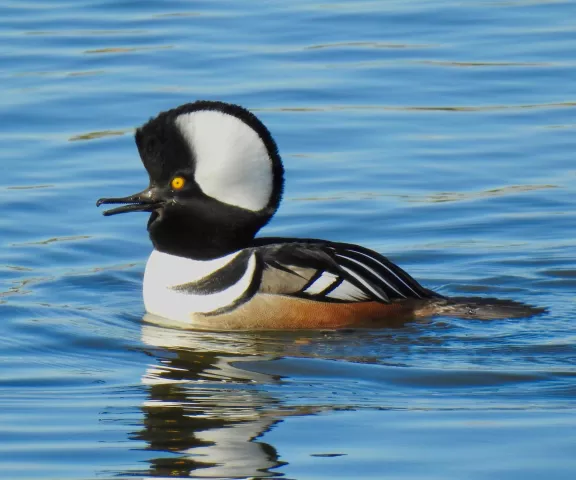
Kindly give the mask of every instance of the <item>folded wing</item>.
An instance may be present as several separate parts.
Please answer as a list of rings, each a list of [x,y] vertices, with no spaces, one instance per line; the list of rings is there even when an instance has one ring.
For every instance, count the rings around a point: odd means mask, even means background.
[[[441,296],[423,287],[399,267],[380,254],[356,245],[315,240],[298,241],[277,239],[271,239],[255,248],[264,268],[260,291],[264,293],[274,293],[321,301],[338,302],[353,302],[376,301],[383,303],[391,303],[398,300],[409,299],[437,298]]]

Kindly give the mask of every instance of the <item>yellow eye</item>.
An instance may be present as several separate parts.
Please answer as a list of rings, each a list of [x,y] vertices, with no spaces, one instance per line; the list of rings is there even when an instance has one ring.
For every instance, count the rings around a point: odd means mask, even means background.
[[[172,179],[171,184],[171,188],[174,190],[180,190],[184,187],[185,183],[185,179],[181,176],[177,176]]]

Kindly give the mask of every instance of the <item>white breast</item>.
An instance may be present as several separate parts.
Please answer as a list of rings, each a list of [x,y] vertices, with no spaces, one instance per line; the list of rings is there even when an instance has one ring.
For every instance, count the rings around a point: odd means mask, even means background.
[[[210,313],[232,304],[246,292],[250,286],[256,267],[256,260],[254,254],[249,258],[246,270],[239,280],[224,290],[215,293],[202,295],[172,289],[179,285],[195,282],[204,278],[233,261],[242,252],[240,251],[215,259],[204,261],[194,260],[167,254],[154,250],[148,260],[145,271],[143,292],[146,312],[190,325],[195,315],[200,314]]]

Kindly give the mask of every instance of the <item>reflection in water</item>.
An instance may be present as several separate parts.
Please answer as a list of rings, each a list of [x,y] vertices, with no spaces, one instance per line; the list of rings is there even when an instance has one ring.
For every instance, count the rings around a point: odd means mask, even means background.
[[[77,141],[98,139],[106,137],[115,136],[121,136],[131,131],[129,130],[106,130],[104,131],[98,131],[75,135],[69,138],[68,141],[72,142]]]
[[[343,192],[338,195],[317,195],[313,197],[294,197],[290,198],[291,201],[306,202],[319,201],[323,202],[330,201],[344,201],[385,197],[394,198],[400,201],[412,203],[438,203],[468,201],[472,200],[510,195],[515,195],[534,191],[560,188],[560,185],[544,184],[530,184],[526,185],[510,185],[498,188],[483,190],[469,190],[465,192],[439,192],[426,195],[408,195],[404,194],[400,195],[380,192],[374,192],[357,190],[353,192]]]
[[[355,42],[340,42],[325,44],[312,45],[304,47],[304,50],[338,49],[345,48],[362,48],[385,49],[417,49],[438,47],[437,45],[427,44],[417,44],[397,43],[369,42],[357,41]]]
[[[47,239],[42,240],[23,243],[14,243],[10,246],[18,247],[28,245],[48,245],[52,243],[59,242],[74,242],[74,241],[90,239],[91,237],[87,235],[77,235],[73,236],[52,237]]]
[[[270,470],[283,464],[274,447],[258,439],[287,415],[311,413],[311,409],[284,409],[277,400],[258,386],[279,382],[274,376],[249,372],[236,367],[233,363],[245,360],[257,361],[272,358],[271,354],[260,354],[258,338],[249,334],[221,334],[178,330],[144,323],[142,333],[143,342],[154,348],[147,353],[156,358],[157,363],[148,369],[143,379],[149,390],[149,400],[142,406],[144,427],[131,438],[146,441],[149,450],[159,452],[150,458],[148,475],[155,477],[203,477],[220,478],[269,477],[278,475]]]
[[[145,443],[146,465],[144,470],[124,472],[129,476],[219,478],[262,478],[277,477],[287,455],[296,463],[301,460],[290,451],[291,444],[310,441],[304,431],[292,434],[288,443],[266,443],[275,436],[266,434],[289,416],[305,416],[342,410],[363,410],[425,412],[463,412],[464,416],[503,409],[537,415],[543,409],[569,409],[573,398],[574,371],[557,365],[553,369],[545,367],[567,347],[564,331],[558,345],[542,345],[532,326],[528,338],[524,335],[531,321],[474,323],[453,320],[448,324],[440,319],[426,325],[411,323],[400,328],[374,331],[213,332],[176,329],[148,314],[142,327],[143,350],[152,360],[143,378],[146,396],[140,408],[143,419],[130,438]],[[384,423],[369,434],[370,440],[357,440],[371,445],[394,445],[395,431]],[[307,455],[349,453],[349,449],[319,451],[315,443],[306,445]],[[413,417],[386,416],[381,418],[396,418],[400,423]],[[420,461],[420,450],[414,450],[414,461]],[[442,430],[438,435],[445,442],[446,437]],[[287,451],[275,450],[281,444]],[[550,329],[547,321],[542,328]]]
[[[128,53],[145,51],[162,50],[171,49],[174,47],[170,45],[157,45],[159,46],[139,47],[114,47],[86,50],[82,53],[87,54],[109,54]]]
[[[282,475],[273,470],[285,464],[274,446],[262,441],[261,437],[288,416],[305,416],[344,408],[349,409],[355,404],[352,398],[334,398],[346,391],[342,385],[332,388],[327,385],[329,377],[338,384],[342,377],[342,365],[339,361],[335,370],[327,369],[317,375],[317,394],[304,394],[307,401],[301,402],[299,390],[287,387],[287,378],[267,371],[271,361],[281,358],[327,360],[345,359],[358,365],[381,363],[388,355],[379,348],[373,351],[370,346],[391,340],[402,350],[404,343],[411,344],[410,334],[403,340],[397,336],[398,329],[380,330],[375,344],[371,340],[373,333],[359,330],[322,331],[216,332],[177,329],[169,320],[146,313],[142,327],[142,340],[148,347],[145,352],[154,360],[141,380],[148,388],[148,399],[141,408],[144,415],[143,428],[132,435],[132,439],[146,442],[148,450],[159,453],[150,456],[147,475],[153,477],[267,478]],[[349,392],[355,400],[365,404],[375,401],[378,408],[384,408],[381,397],[374,395],[372,382],[362,396],[362,387],[354,383],[353,391]],[[396,362],[397,350],[389,348],[390,359]],[[299,372],[299,365],[292,365],[289,377]],[[311,365],[304,364],[302,372],[310,371]],[[371,402],[363,402],[367,394]],[[360,354],[360,345],[367,348]]]
[[[335,104],[318,107],[298,107],[278,106],[271,108],[263,108],[253,109],[257,112],[303,112],[307,113],[316,112],[325,112],[348,111],[356,112],[367,111],[384,111],[430,112],[488,112],[524,110],[561,108],[572,108],[576,107],[576,102],[568,101],[566,102],[515,104],[506,105],[504,104],[482,105],[457,106],[441,105],[436,106],[420,105],[400,105],[396,106],[369,104],[371,105],[349,104]],[[372,61],[372,66],[376,63]]]

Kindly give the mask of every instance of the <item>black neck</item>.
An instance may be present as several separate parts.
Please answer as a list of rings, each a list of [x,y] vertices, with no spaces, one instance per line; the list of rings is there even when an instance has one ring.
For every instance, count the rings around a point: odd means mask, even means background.
[[[149,234],[156,250],[169,254],[199,260],[208,260],[221,257],[228,254],[250,246],[257,232],[270,219],[269,215],[261,215],[231,206],[227,206],[224,210],[220,208],[205,210],[195,210],[195,215],[191,215],[189,209],[183,209],[172,208],[152,213],[148,225]]]

